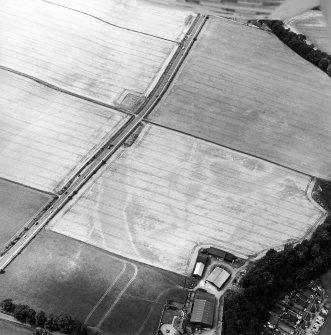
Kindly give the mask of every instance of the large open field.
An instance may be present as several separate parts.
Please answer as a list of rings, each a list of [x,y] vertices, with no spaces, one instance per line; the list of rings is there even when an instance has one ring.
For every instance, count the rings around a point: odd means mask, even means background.
[[[32,331],[19,325],[4,321],[0,320],[0,335],[32,335]]]
[[[46,191],[53,192],[60,188],[66,180],[78,170],[86,160],[104,140],[116,132],[125,122],[129,118],[126,114],[88,102],[54,90],[18,75],[0,69],[0,176],[21,183]]]
[[[310,182],[310,178],[277,166],[192,137],[159,127],[147,125],[132,147],[120,150],[104,169],[98,173],[94,180],[89,182],[74,203],[55,218],[50,226],[52,230],[76,238],[104,249],[142,262],[183,274],[187,274],[187,265],[193,248],[199,244],[211,244],[231,251],[244,256],[252,255],[269,248],[281,246],[288,241],[302,237],[308,229],[312,228],[324,214],[307,199],[306,190]]]
[[[51,199],[50,195],[38,191],[27,187],[1,179],[0,180],[0,250],[2,250],[4,246],[27,221],[37,212]]]
[[[157,37],[174,41],[178,41],[182,40],[196,14],[183,9],[178,6],[177,8],[159,3],[152,3],[148,1],[141,0],[137,1],[127,0],[94,0],[89,2],[84,0],[49,0],[50,2],[80,11],[94,16],[111,24],[120,26],[124,28],[134,30],[141,33],[153,35]]]
[[[327,24],[323,15],[320,11],[309,11],[305,13],[298,16],[294,17],[285,23],[292,28],[298,33],[305,34],[310,41],[320,49],[330,54],[331,54],[331,42],[327,28]]]
[[[2,25],[1,36],[0,65],[15,69],[76,93],[105,102],[109,104],[120,105],[128,94],[138,97],[145,97],[151,90],[177,48],[177,43],[137,32],[127,30],[104,22],[85,14],[41,1],[25,0],[24,2],[17,0],[3,0],[1,4],[0,20]]]
[[[6,269],[6,273],[1,275],[0,298],[10,297],[17,302],[27,303],[37,310],[41,309],[48,313],[68,313],[93,327],[98,328],[115,335],[143,335],[152,334],[158,322],[162,308],[167,299],[185,300],[186,292],[182,288],[185,284],[184,277],[179,275],[121,258],[62,235],[47,231],[42,231],[23,253]]]
[[[331,179],[331,153],[329,149],[331,145],[331,117],[329,112],[331,103],[331,81],[327,75],[297,55],[270,33],[224,19],[210,18],[207,23],[176,78],[159,104],[150,117],[152,121],[214,142],[297,170],[308,174]]]

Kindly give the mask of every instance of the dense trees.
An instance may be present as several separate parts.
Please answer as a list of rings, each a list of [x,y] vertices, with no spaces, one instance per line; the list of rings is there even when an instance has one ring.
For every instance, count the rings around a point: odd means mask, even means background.
[[[0,305],[1,309],[5,311],[5,312],[12,313],[14,311],[15,305],[12,300],[13,299],[4,299],[1,303]]]
[[[50,335],[52,334],[48,331],[44,329],[39,328],[35,328],[37,329],[34,329],[33,335]]]
[[[47,319],[47,317],[45,313],[43,312],[45,311],[39,311],[36,315],[36,326],[39,327],[43,328]]]
[[[228,292],[225,298],[224,315],[224,320],[225,324],[224,331],[225,335],[241,335],[260,334],[261,332],[263,323],[267,321],[268,315],[268,310],[273,307],[276,302],[280,297],[281,293],[297,289],[305,285],[311,280],[316,278],[331,267],[331,219],[327,218],[325,222],[317,228],[310,240],[305,240],[295,246],[286,245],[282,251],[269,250],[263,258],[257,261],[254,265],[241,280],[241,288],[237,291]],[[331,185],[328,190],[331,192]]]
[[[313,44],[308,43],[305,35],[301,34],[297,34],[285,28],[283,22],[278,20],[271,21],[267,20],[263,20],[259,22],[266,24],[279,39],[281,40],[294,51],[311,63],[319,67],[322,71],[326,72],[331,77],[331,69],[330,65],[331,61],[331,55],[330,55],[315,48]]]
[[[59,331],[65,334],[80,335],[87,335],[87,327],[78,320],[73,320],[70,315],[66,314],[61,314],[57,316],[54,316],[51,314],[47,316],[43,311],[37,313],[27,305],[19,304],[14,304],[12,299],[6,299],[1,302],[0,306],[3,311],[10,313],[19,321],[23,323],[28,323],[32,326],[36,327],[45,328],[45,329],[35,331],[35,335],[46,335],[53,331]]]

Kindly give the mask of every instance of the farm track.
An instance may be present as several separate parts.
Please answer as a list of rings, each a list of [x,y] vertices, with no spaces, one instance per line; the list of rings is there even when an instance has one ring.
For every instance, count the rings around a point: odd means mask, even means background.
[[[142,123],[144,119],[153,109],[159,101],[169,86],[171,82],[188,53],[202,28],[208,18],[208,15],[198,15],[195,19],[185,37],[180,44],[165,71],[161,76],[157,84],[136,114],[132,116],[128,122],[100,148],[100,149],[72,179],[58,192],[57,197],[47,210],[37,216],[30,221],[32,225],[30,229],[23,238],[20,239],[5,255],[0,258],[0,271],[4,270],[22,251],[30,242],[42,229],[77,193],[86,183],[107,161],[121,146],[126,141],[129,136],[133,134]],[[14,72],[15,70],[2,67],[1,68]],[[41,82],[37,78],[29,78]],[[21,74],[17,70],[15,74]],[[71,92],[63,92],[69,94]]]

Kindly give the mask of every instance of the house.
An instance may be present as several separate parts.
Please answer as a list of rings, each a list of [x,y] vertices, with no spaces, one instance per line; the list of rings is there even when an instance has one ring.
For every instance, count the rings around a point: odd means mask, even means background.
[[[191,315],[190,322],[195,325],[205,328],[213,328],[214,314],[216,300],[215,296],[203,290],[198,289],[194,298],[193,307]]]

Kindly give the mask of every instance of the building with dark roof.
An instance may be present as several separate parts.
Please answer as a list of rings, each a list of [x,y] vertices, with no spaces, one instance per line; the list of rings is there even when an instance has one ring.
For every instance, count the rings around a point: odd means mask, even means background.
[[[215,257],[224,259],[226,255],[226,252],[222,250],[212,247],[211,246],[208,250],[208,254],[209,254]]]
[[[199,253],[197,258],[197,262],[202,262],[200,263],[206,264],[207,260],[208,260],[208,256],[207,254]]]
[[[210,247],[207,252],[208,252],[208,254],[214,257],[220,258],[226,261],[231,262],[235,260],[236,258],[234,255],[228,252],[218,249],[214,247]]]
[[[201,327],[212,328],[213,324],[216,299],[215,299],[214,295],[198,289],[195,296],[193,306],[190,322]]]
[[[235,260],[235,256],[234,255],[230,253],[226,253],[225,258],[224,256],[225,261],[231,262]]]

